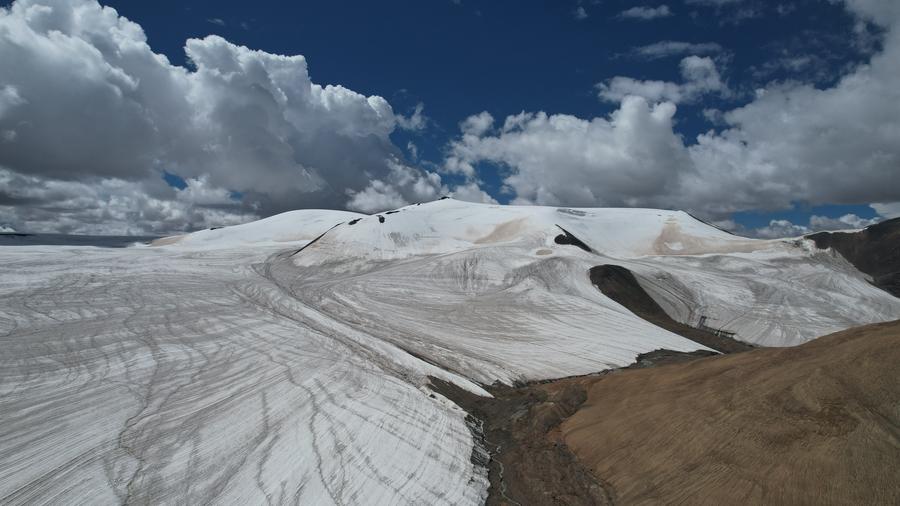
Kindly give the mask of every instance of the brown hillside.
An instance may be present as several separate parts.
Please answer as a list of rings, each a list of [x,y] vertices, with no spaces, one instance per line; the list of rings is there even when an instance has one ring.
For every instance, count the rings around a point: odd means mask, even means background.
[[[861,327],[826,336],[799,347],[764,349],[648,369],[626,370],[599,378],[588,387],[588,401],[561,426],[565,443],[604,485],[615,504],[900,504],[900,321]]]

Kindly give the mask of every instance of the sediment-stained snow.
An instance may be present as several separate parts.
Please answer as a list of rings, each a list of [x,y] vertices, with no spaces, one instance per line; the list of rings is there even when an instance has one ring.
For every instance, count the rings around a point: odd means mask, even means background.
[[[732,236],[679,212],[642,209],[567,209],[469,204],[449,199],[372,216],[330,211],[296,211],[253,223],[159,240],[155,246],[120,249],[51,246],[0,247],[0,503],[136,503],[481,504],[487,489],[485,472],[471,463],[472,439],[460,408],[425,388],[428,376],[438,376],[482,395],[484,384],[576,375],[628,364],[639,354],[659,348],[689,351],[703,347],[643,321],[596,290],[587,277],[588,268],[608,262],[627,266],[672,316],[689,323],[703,313],[751,343],[793,345],[834,329],[900,317],[900,302],[877,289],[837,254],[813,250],[805,241],[758,241]],[[553,241],[564,229],[588,245],[592,252]]]

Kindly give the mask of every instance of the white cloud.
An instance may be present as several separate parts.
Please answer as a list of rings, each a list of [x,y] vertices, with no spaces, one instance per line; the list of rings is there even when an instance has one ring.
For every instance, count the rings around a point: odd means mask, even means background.
[[[621,12],[619,16],[623,18],[643,20],[649,20],[671,16],[672,14],[670,8],[664,4],[657,7],[638,6],[630,8]]]
[[[809,222],[809,228],[814,231],[831,230],[856,229],[861,229],[877,223],[881,221],[879,217],[868,219],[862,218],[855,214],[846,214],[836,218],[825,217],[827,216],[811,215]]]
[[[85,182],[48,179],[37,176],[24,176],[0,168],[0,216],[4,216],[4,226],[27,232],[53,232],[83,234],[131,235],[161,234],[241,223],[260,218],[253,210],[229,198],[224,190],[210,187],[208,181],[188,179],[186,189],[178,190],[167,186],[161,181],[130,182],[118,179],[102,179]]]
[[[420,104],[410,117],[398,116],[384,98],[359,94],[341,86],[315,84],[310,78],[305,57],[270,54],[235,45],[216,35],[187,41],[184,47],[192,68],[172,65],[165,56],[153,52],[141,27],[92,0],[18,0],[0,12],[0,166],[23,177],[23,184],[65,184],[78,181],[115,181],[149,191],[165,170],[210,187],[239,192],[264,215],[301,207],[346,207],[349,195],[366,189],[371,179],[388,179],[400,151],[388,137],[395,128],[423,129],[427,121]],[[41,204],[32,200],[17,211],[22,216],[30,205],[37,214]],[[157,223],[146,222],[146,230],[157,230]],[[171,199],[183,194],[168,192]]]
[[[797,225],[787,220],[771,220],[768,226],[755,229],[754,234],[756,237],[768,239],[794,237],[805,235],[811,231],[808,227],[801,225]]]
[[[891,203],[876,203],[870,204],[870,207],[875,210],[878,215],[888,219],[896,218],[900,217],[900,202],[895,202]]]
[[[767,226],[751,230],[749,235],[762,238],[777,238],[796,237],[820,231],[849,230],[861,229],[877,223],[882,219],[874,218],[870,219],[862,218],[855,214],[846,214],[836,218],[817,215],[810,216],[808,225],[796,224],[788,220],[771,220]]]
[[[617,76],[597,86],[599,97],[605,101],[614,102],[619,102],[627,96],[641,96],[652,102],[668,101],[675,103],[695,101],[702,96],[709,93],[727,94],[730,90],[722,80],[714,62],[711,58],[692,55],[682,59],[680,66],[683,82],[679,83],[651,80],[638,80],[627,77]]]
[[[577,6],[575,10],[573,12],[573,16],[578,20],[582,20],[587,19],[588,15],[584,7],[582,6]]]
[[[468,117],[460,124],[460,128],[463,133],[478,136],[482,135],[493,127],[494,119],[486,110],[478,114]]]
[[[24,104],[25,100],[21,96],[17,88],[8,84],[0,87],[0,118],[8,111],[17,106]]]
[[[397,125],[401,128],[406,130],[415,131],[423,130],[427,125],[427,117],[423,114],[424,108],[424,104],[420,102],[416,106],[411,116],[396,115]]]
[[[348,209],[369,213],[397,208],[415,202],[431,201],[448,192],[447,187],[442,184],[440,175],[432,172],[425,172],[415,169],[396,160],[390,160],[390,171],[384,178],[378,179],[373,178],[365,188],[359,191],[347,191],[351,198],[348,204]]]
[[[507,118],[502,128],[493,136],[483,129],[470,130],[452,145],[448,159],[449,165],[470,167],[474,162],[485,161],[512,167],[515,171],[504,183],[516,191],[517,201],[551,205],[576,205],[619,204],[623,205],[663,191],[678,172],[678,167],[689,162],[680,140],[672,131],[672,118],[676,107],[669,103],[650,105],[641,97],[627,97],[619,109],[609,119],[595,118],[589,121],[566,115],[548,115],[544,113],[523,114]],[[463,125],[478,123],[477,118],[469,118]]]
[[[724,129],[701,134],[694,143],[687,143],[673,130],[676,108],[674,102],[686,100],[685,86],[693,82],[699,91],[724,86],[710,64],[699,57],[683,64],[684,84],[627,81],[631,87],[609,81],[601,90],[609,100],[621,99],[620,107],[609,116],[583,119],[567,115],[524,113],[506,118],[503,128],[477,133],[468,129],[449,146],[446,168],[463,173],[483,161],[507,167],[506,186],[517,193],[519,203],[582,205],[586,206],[625,205],[680,208],[695,212],[708,219],[724,219],[735,211],[785,209],[797,202],[847,204],[900,201],[900,38],[900,8],[880,2],[859,0],[849,3],[852,12],[886,25],[882,52],[840,79],[834,87],[824,89],[800,83],[774,84],[762,89],[748,105],[721,113]]]
[[[676,41],[666,40],[634,48],[631,53],[636,56],[647,59],[657,59],[688,54],[689,55],[703,55],[719,53],[723,51],[722,46],[716,43],[709,42],[701,43],[692,43],[681,41]]]
[[[180,201],[195,204],[206,206],[235,206],[237,203],[231,192],[223,188],[215,187],[209,182],[209,177],[205,175],[198,178],[184,180],[187,185],[184,189],[176,189],[176,199]]]
[[[482,203],[497,204],[497,201],[483,190],[480,187],[477,182],[472,181],[465,184],[455,187],[452,193],[453,198],[464,201]]]

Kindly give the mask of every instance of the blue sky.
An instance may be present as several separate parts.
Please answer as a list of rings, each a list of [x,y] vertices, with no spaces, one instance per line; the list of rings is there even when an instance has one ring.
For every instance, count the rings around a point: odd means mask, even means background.
[[[702,115],[703,108],[737,106],[749,100],[754,89],[772,80],[797,79],[825,86],[832,84],[846,66],[866,59],[870,53],[846,44],[855,20],[840,4],[816,0],[780,3],[750,2],[739,8],[712,8],[669,1],[671,16],[645,21],[622,18],[620,13],[636,5],[657,5],[621,1],[587,2],[563,1],[416,1],[254,2],[252,12],[244,2],[162,0],[153,2],[112,1],[104,2],[143,26],[152,47],[178,64],[185,65],[184,40],[216,33],[235,43],[277,54],[302,54],[307,58],[314,82],[340,84],[363,94],[384,96],[399,113],[410,113],[422,102],[430,122],[428,131],[412,136],[395,131],[399,144],[413,139],[426,157],[438,162],[449,138],[458,134],[457,124],[469,115],[485,110],[499,118],[525,111],[543,111],[587,117],[608,115],[616,105],[597,100],[594,85],[617,74],[641,79],[678,80],[678,57],[649,59],[634,55],[634,49],[661,41],[719,44],[722,51],[703,52],[727,63],[722,72],[739,94],[728,100],[708,96],[702,103],[685,105],[679,115],[678,131],[689,141],[713,126]],[[818,60],[795,70],[781,67],[765,69],[766,65],[789,56],[801,57],[814,55]],[[575,12],[580,6],[588,16],[580,20]]]
[[[253,144],[210,161],[197,162],[213,147],[195,155],[171,147],[177,140],[164,140],[138,162],[111,156],[111,163],[147,164],[144,170],[116,174],[115,169],[73,168],[61,167],[49,175],[2,151],[13,147],[0,144],[0,161],[23,185],[28,177],[42,177],[31,184],[47,189],[50,177],[102,187],[101,181],[138,182],[149,198],[190,204],[191,221],[163,220],[134,228],[143,232],[255,217],[295,207],[347,207],[367,211],[431,194],[402,186],[408,181],[479,200],[560,205],[631,205],[685,208],[742,233],[777,234],[783,230],[764,230],[775,220],[789,222],[788,232],[811,227],[810,216],[819,216],[818,227],[863,224],[880,216],[870,204],[881,203],[881,217],[891,216],[896,196],[881,183],[898,174],[896,153],[885,139],[886,154],[841,191],[822,187],[821,179],[834,178],[836,187],[856,156],[850,148],[836,166],[819,170],[817,156],[784,148],[765,150],[773,143],[759,134],[774,107],[760,97],[781,94],[785,103],[832,100],[830,91],[885,49],[894,22],[890,2],[803,0],[776,3],[750,0],[698,0],[639,3],[619,1],[512,1],[276,2],[174,1],[102,1],[143,30],[149,51],[169,58],[168,73],[195,72],[221,64],[217,38],[235,54],[239,46],[271,55],[304,55],[310,86],[338,85],[362,97],[383,96],[396,117],[392,127],[373,121],[353,134],[353,143],[322,133],[315,140],[298,138],[259,156]],[[193,131],[179,135],[214,147],[245,133],[239,121],[252,107],[230,101],[211,110],[239,123],[213,140]],[[113,66],[138,77],[145,72],[137,63],[119,62],[96,37],[65,26],[96,47]],[[641,129],[624,142],[613,118],[621,127],[656,117],[643,154]],[[803,110],[782,122],[794,132],[842,117],[807,118]],[[467,141],[460,123],[485,111],[494,121]],[[0,72],[0,83],[19,96],[18,109],[29,103],[28,85]],[[299,170],[306,182],[298,192],[282,192],[278,174]],[[323,116],[314,127],[355,121],[356,104],[333,120]],[[581,132],[591,124],[599,130],[565,147],[566,127]],[[302,126],[255,141],[264,145],[312,129]],[[188,39],[203,40],[194,51],[208,56],[198,65],[185,55]],[[165,107],[145,100],[153,93],[137,90],[136,98],[142,111]],[[573,160],[569,155],[601,145],[598,154]],[[18,1],[21,6],[46,4],[60,12],[57,1]],[[208,95],[242,96],[229,85]],[[20,218],[11,224],[40,226],[41,220]],[[242,159],[239,168],[221,169],[222,161]],[[640,95],[644,105],[624,105],[631,94]],[[170,190],[153,186],[152,177],[172,183]],[[526,114],[508,130],[500,125],[521,113]],[[801,146],[818,135],[812,131],[794,142]],[[746,147],[746,153],[730,151],[724,142]],[[712,136],[705,146],[697,146],[700,134]],[[389,159],[385,167],[374,167],[372,159]],[[731,200],[713,196],[731,192],[741,195]],[[18,124],[40,111],[23,111]],[[732,117],[728,113],[749,105],[749,110]],[[327,189],[326,193],[306,192],[308,186]],[[547,146],[556,146],[561,155],[551,157]],[[849,127],[842,138],[862,133]],[[111,190],[101,190],[98,198],[111,198]],[[95,3],[79,0],[76,5],[93,8]],[[278,158],[284,149],[292,152],[284,161]],[[255,130],[270,128],[271,117]],[[6,21],[16,22],[14,7]],[[571,177],[571,189],[559,183]],[[241,68],[252,79],[253,67]]]

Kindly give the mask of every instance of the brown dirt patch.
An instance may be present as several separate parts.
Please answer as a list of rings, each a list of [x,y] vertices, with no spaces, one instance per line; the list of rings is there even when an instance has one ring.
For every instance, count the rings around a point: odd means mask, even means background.
[[[523,217],[499,224],[489,234],[472,241],[476,244],[484,244],[501,242],[511,240],[520,234],[527,224],[527,218]]]
[[[470,416],[468,422],[478,445],[490,454],[485,462],[480,451],[473,453],[473,463],[488,466],[490,483],[487,505],[564,505],[579,506],[612,504],[612,490],[602,479],[594,475],[580,463],[563,439],[560,424],[577,410],[587,398],[586,388],[610,370],[599,374],[512,386],[497,384],[487,388],[494,398],[480,397],[443,380],[430,377],[431,387],[466,410]],[[640,355],[631,368],[644,368],[686,361],[708,356],[710,352],[681,353],[666,349]]]
[[[175,244],[179,243],[186,236],[183,234],[181,235],[169,236],[156,239],[150,242],[150,246],[163,246]]]

